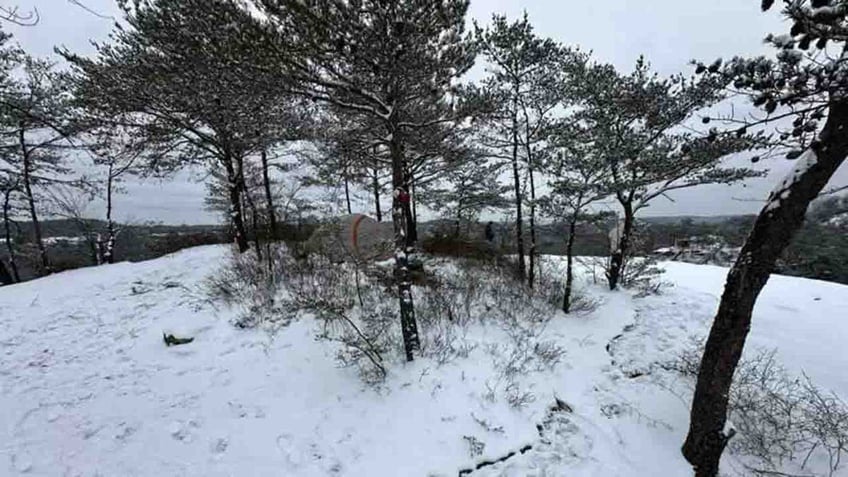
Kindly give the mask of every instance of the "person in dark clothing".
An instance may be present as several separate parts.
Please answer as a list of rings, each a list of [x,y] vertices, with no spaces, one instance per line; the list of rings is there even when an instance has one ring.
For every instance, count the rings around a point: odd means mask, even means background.
[[[0,286],[7,285],[14,283],[14,279],[8,270],[5,263],[0,259]]]
[[[494,242],[495,236],[494,228],[492,222],[488,222],[485,228],[485,237],[486,241],[490,243],[490,244]]]

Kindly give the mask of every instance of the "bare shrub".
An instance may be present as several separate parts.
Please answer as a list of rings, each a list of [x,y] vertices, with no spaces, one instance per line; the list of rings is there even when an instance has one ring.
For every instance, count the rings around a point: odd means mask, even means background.
[[[421,351],[424,356],[434,360],[438,366],[443,366],[459,358],[467,358],[478,346],[475,342],[470,342],[463,333],[464,329],[452,323],[436,323],[427,329],[422,345]]]
[[[592,283],[596,285],[606,281],[605,274],[608,266],[609,258],[601,256],[589,256],[585,257],[575,257],[575,265],[578,265],[584,268],[588,273],[591,278]]]
[[[787,463],[793,463],[803,470],[825,466],[826,475],[832,475],[838,470],[843,456],[848,448],[848,405],[837,395],[823,391],[805,375],[799,378],[793,376],[777,361],[773,350],[759,352],[742,360],[736,371],[729,401],[729,418],[737,434],[729,442],[729,447],[734,453],[755,457],[767,469],[750,469],[755,472],[766,473],[778,471]],[[685,376],[692,385],[697,378],[702,348],[689,346],[675,360],[662,366]]]
[[[564,359],[565,350],[554,341],[544,339],[545,324],[558,314],[558,309],[548,303],[543,290],[529,288],[523,280],[516,279],[513,266],[507,262],[461,259],[440,263],[438,276],[429,279],[416,300],[417,317],[421,325],[422,353],[440,365],[469,356],[479,345],[468,340],[466,332],[470,325],[480,324],[500,328],[506,338],[500,341],[485,344],[484,349],[491,358],[497,376],[487,382],[484,398],[493,401],[502,396],[511,406],[522,407],[534,401],[535,395],[521,387],[521,381],[527,374],[552,370]]]
[[[336,358],[344,366],[356,366],[367,383],[380,382],[387,375],[383,357],[394,347],[395,316],[392,310],[393,295],[381,286],[355,263],[335,264],[322,255],[293,256],[285,245],[275,244],[268,248],[263,260],[258,259],[255,254],[233,254],[223,268],[207,281],[207,290],[211,296],[240,309],[236,322],[239,327],[262,327],[270,331],[289,324],[294,318],[307,314],[319,320],[322,325],[318,338],[341,344]]]
[[[237,322],[242,327],[264,326],[273,330],[300,316],[316,318],[322,326],[318,338],[340,344],[336,359],[344,366],[357,367],[366,383],[378,383],[387,375],[389,364],[403,355],[395,306],[397,297],[391,268],[379,263],[367,264],[352,258],[341,263],[320,254],[290,253],[286,246],[276,246],[260,260],[253,254],[233,255],[222,270],[208,281],[209,294],[241,309]],[[546,323],[559,312],[546,302],[544,289],[531,290],[522,280],[516,280],[512,267],[506,262],[471,259],[449,259],[430,257],[414,289],[421,342],[421,354],[440,366],[471,356],[481,343],[468,337],[469,327],[473,325],[495,326],[503,330],[507,338],[491,351],[498,377],[494,387],[516,406],[531,401],[531,393],[521,391],[518,382],[527,373],[548,371],[558,365],[564,357],[564,349],[554,342],[543,338]]]
[[[491,345],[489,349],[496,367],[506,379],[513,379],[532,372],[550,371],[555,368],[565,354],[565,350],[553,341],[540,339],[542,330],[522,326],[518,323],[513,323],[506,331],[510,339],[505,343]]]
[[[305,260],[297,273],[290,273],[286,280],[288,295],[286,302],[292,309],[310,312],[324,324],[318,337],[342,344],[337,356],[338,361],[344,366],[356,366],[365,381],[374,384],[382,381],[387,373],[384,356],[390,353],[396,354],[400,353],[393,306],[394,296],[391,291],[381,286],[359,268],[357,264],[334,264],[321,256],[312,256]]]
[[[658,267],[656,258],[651,256],[639,257],[631,257],[629,256],[625,258],[625,263],[622,270],[621,281],[622,286],[636,291],[636,296],[641,297],[659,294],[662,287],[668,285],[659,278],[666,271]]]
[[[514,381],[510,381],[506,386],[504,391],[507,402],[512,408],[521,409],[536,401],[536,396],[531,392],[522,390],[518,384]]]
[[[461,266],[456,276],[442,277],[434,277],[426,281],[420,297],[416,301],[417,320],[425,327],[448,323],[459,326],[467,326],[475,317],[475,307],[482,303],[486,286],[483,280],[487,277],[479,272],[475,273]]]
[[[517,408],[523,407],[535,401],[535,395],[531,392],[522,389],[520,385],[521,378],[531,373],[549,371],[553,370],[561,361],[565,355],[565,349],[552,340],[542,340],[543,327],[525,323],[516,320],[506,324],[505,330],[509,339],[503,343],[493,343],[486,346],[498,375],[496,381],[490,385],[490,392],[494,392],[497,388],[501,387],[505,398],[510,405]]]
[[[533,289],[534,294],[542,298],[552,307],[556,309],[561,309],[563,305],[565,284],[565,272],[560,264],[553,262],[547,262],[540,272],[540,280],[538,286]],[[583,292],[573,285],[570,300],[570,315],[579,316],[585,316],[590,314],[596,310],[600,304],[600,301]]]
[[[248,253],[242,254],[232,253],[223,267],[206,281],[206,288],[209,295],[222,301],[227,304],[240,308],[240,312],[236,320],[236,325],[240,327],[252,327],[269,324],[276,326],[284,326],[293,318],[292,314],[279,299],[282,283],[293,262],[285,245],[274,244],[266,249],[268,263],[258,259],[256,255]]]

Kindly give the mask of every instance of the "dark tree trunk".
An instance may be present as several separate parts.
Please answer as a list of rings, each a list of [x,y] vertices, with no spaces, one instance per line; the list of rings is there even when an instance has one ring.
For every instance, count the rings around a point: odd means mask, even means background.
[[[346,202],[347,212],[350,215],[352,215],[352,207],[351,203],[349,185],[349,181],[347,173],[345,171],[344,178],[344,189]]]
[[[566,254],[567,258],[566,275],[566,281],[564,291],[563,306],[563,310],[566,314],[570,313],[573,282],[573,249],[576,233],[576,224],[578,219],[578,215],[574,213],[569,223],[569,233],[567,241]]]
[[[268,211],[269,225],[270,229],[269,234],[271,240],[276,239],[278,232],[276,213],[274,206],[269,173],[267,153],[266,149],[263,148],[261,152],[261,159],[264,191],[265,193],[266,204]]]
[[[417,227],[411,206],[411,197],[410,202],[406,202],[403,206],[404,219],[407,227],[406,236],[406,242],[408,247],[415,247],[418,238],[417,231]]]
[[[517,116],[517,111],[514,111],[512,120],[513,144],[512,159],[516,214],[516,231],[518,262],[518,267],[517,271],[519,279],[524,279],[526,275],[526,268],[523,231],[522,203],[522,199],[518,158],[518,150],[519,146]]]
[[[528,253],[529,259],[528,285],[533,289],[535,276],[537,269],[537,242],[535,220],[535,190],[534,177],[532,165],[528,165],[528,169],[530,188],[530,214],[529,218],[530,234],[530,244]],[[530,152],[528,147],[528,149],[528,155]]]
[[[696,477],[715,477],[718,472],[720,458],[729,437],[723,433],[727,415],[728,399],[734,373],[742,353],[751,322],[751,316],[758,295],[767,282],[777,260],[802,224],[809,204],[822,190],[848,154],[848,136],[843,132],[848,125],[848,103],[831,105],[828,119],[822,131],[819,144],[814,147],[818,160],[805,169],[801,167],[783,188],[773,192],[768,204],[760,213],[734,265],[728,274],[723,295],[705,347],[692,404],[689,431],[682,449],[683,455],[694,466]]]
[[[457,213],[455,221],[454,237],[459,238],[461,234],[461,227],[462,217],[461,213],[463,204],[461,196],[457,198]]]
[[[227,173],[228,187],[231,211],[230,214],[231,225],[233,226],[234,240],[240,253],[246,252],[249,248],[248,241],[245,229],[243,215],[241,193],[243,189],[243,172],[232,156],[228,156],[223,158],[224,165]]]
[[[35,242],[39,252],[41,266],[44,274],[49,274],[51,270],[48,254],[43,239],[41,225],[38,218],[34,196],[31,185],[31,169],[30,152],[27,148],[24,129],[22,125],[19,133],[20,145],[22,151],[23,171],[23,185],[33,226]]]
[[[398,283],[399,303],[402,333],[407,361],[412,361],[416,350],[420,349],[420,344],[414,310],[413,298],[411,291],[411,277],[409,267],[409,255],[411,249],[407,235],[408,228],[406,222],[409,203],[409,192],[406,180],[404,155],[402,146],[399,141],[398,132],[394,129],[390,129],[391,138],[390,147],[392,166],[392,183],[394,191],[392,205],[392,216],[395,239],[395,277]]]
[[[102,261],[109,264],[114,263],[114,249],[116,238],[114,223],[112,218],[113,206],[113,182],[114,178],[112,165],[109,166],[109,174],[107,179],[106,196],[106,211],[107,233],[106,243],[102,252]]]
[[[624,221],[620,236],[618,238],[618,244],[612,253],[609,268],[606,273],[610,290],[616,290],[620,282],[622,275],[626,257],[630,251],[630,244],[634,221],[634,213],[631,201],[623,201],[622,204],[624,211]]]
[[[251,212],[251,223],[255,250],[258,260],[262,262],[262,251],[260,234],[259,229],[259,212],[255,203],[249,191],[248,191],[245,183],[243,183],[244,188],[242,192],[245,200]]]
[[[12,191],[9,190],[4,192],[3,213],[3,217],[6,247],[9,257],[9,264],[11,271],[11,275],[15,282],[20,282],[20,275],[16,263],[14,246],[11,236],[11,228],[12,224],[10,219],[11,195]]]
[[[376,159],[374,164],[372,180],[372,185],[374,197],[376,218],[378,222],[382,222],[382,213],[380,201],[379,168],[378,170]]]
[[[406,186],[408,200],[403,203],[403,208],[407,230],[406,231],[406,241],[407,247],[414,247],[418,240],[417,229],[417,225],[412,206],[414,198],[412,193],[414,186],[414,178],[407,170],[404,174],[404,182]]]
[[[528,170],[528,174],[530,189],[530,209],[529,224],[530,230],[529,263],[528,284],[531,289],[534,285],[534,279],[536,275],[538,262],[537,251],[537,241],[535,221],[536,211],[536,206],[535,202],[536,198],[533,161],[533,153],[531,143],[530,120],[526,108],[523,108],[525,125],[524,144]]]

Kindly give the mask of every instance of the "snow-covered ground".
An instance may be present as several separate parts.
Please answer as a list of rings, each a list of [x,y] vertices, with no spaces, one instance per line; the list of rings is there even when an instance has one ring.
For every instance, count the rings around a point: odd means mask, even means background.
[[[203,282],[223,262],[228,249],[215,246],[191,249],[153,261],[76,270],[0,289],[0,475],[77,476],[454,476],[484,460],[516,454],[501,463],[471,472],[472,476],[689,476],[689,468],[678,452],[689,420],[687,400],[632,372],[673,357],[692,335],[703,335],[718,301],[726,269],[668,262],[664,279],[674,284],[661,295],[639,299],[586,284],[588,292],[603,303],[593,314],[581,317],[554,316],[544,329],[543,336],[566,350],[557,368],[522,375],[519,383],[532,402],[520,408],[510,407],[500,390],[491,347],[505,338],[500,330],[471,326],[464,338],[479,345],[468,357],[441,366],[428,359],[392,366],[385,384],[375,387],[364,385],[354,369],[337,367],[334,344],[316,340],[316,322],[302,319],[274,334],[232,327],[234,312],[208,300]],[[794,372],[803,370],[821,386],[848,397],[848,356],[842,344],[848,339],[848,287],[817,281],[776,276],[768,284],[755,311],[750,347],[778,348],[781,362]],[[196,338],[190,345],[165,347],[162,332]],[[558,397],[574,411],[553,413],[548,410]],[[736,470],[736,458],[725,458],[726,471]]]

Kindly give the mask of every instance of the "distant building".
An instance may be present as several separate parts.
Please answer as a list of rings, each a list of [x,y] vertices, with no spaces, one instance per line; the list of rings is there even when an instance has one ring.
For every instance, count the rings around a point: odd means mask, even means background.
[[[675,239],[673,246],[657,248],[653,252],[654,256],[670,260],[701,264],[728,265],[732,264],[742,248],[728,246],[721,237],[714,235],[707,235]]]

